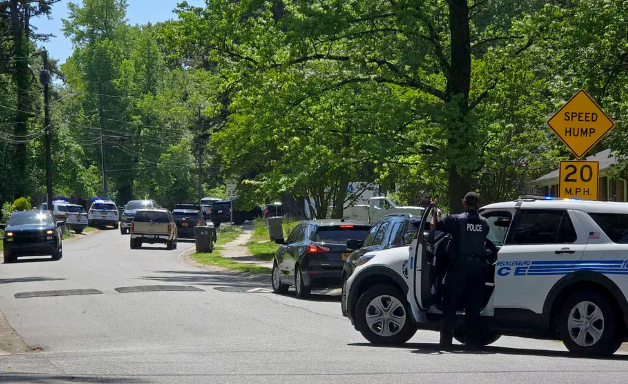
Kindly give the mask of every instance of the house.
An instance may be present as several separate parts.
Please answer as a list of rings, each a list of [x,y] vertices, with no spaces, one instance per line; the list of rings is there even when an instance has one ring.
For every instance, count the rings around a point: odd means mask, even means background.
[[[598,201],[615,201],[624,202],[628,201],[628,196],[627,183],[626,179],[615,179],[608,175],[611,166],[617,164],[619,159],[608,149],[586,158],[587,161],[599,161],[599,167]],[[559,191],[559,170],[557,169],[531,182],[535,189],[535,194],[546,196],[558,197]]]

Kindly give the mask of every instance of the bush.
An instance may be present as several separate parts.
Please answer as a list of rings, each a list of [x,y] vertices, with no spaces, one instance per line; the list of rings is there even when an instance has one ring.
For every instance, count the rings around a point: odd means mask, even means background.
[[[1,218],[3,222],[7,222],[11,214],[14,210],[13,206],[14,205],[9,202],[5,202],[2,207],[2,211],[1,213],[2,217]]]
[[[18,199],[13,203],[13,205],[14,209],[18,211],[28,211],[32,209],[32,207],[30,203],[26,198],[22,197]]]

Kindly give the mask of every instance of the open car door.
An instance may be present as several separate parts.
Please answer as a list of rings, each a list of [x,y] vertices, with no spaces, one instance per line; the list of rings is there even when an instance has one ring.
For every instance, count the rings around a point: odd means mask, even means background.
[[[431,268],[433,267],[428,259],[427,254],[429,232],[425,233],[428,228],[430,215],[436,204],[432,202],[427,209],[423,212],[417,234],[410,246],[409,257],[409,270],[408,277],[409,281],[408,300],[415,302],[421,308],[427,310],[432,304],[432,293],[430,287]]]

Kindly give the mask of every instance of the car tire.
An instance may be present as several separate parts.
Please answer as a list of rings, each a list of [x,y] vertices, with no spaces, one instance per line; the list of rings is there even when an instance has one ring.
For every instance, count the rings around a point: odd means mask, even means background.
[[[4,251],[4,264],[13,263],[17,261],[17,259],[12,253],[8,251]]]
[[[119,227],[119,224],[117,223],[114,224],[114,228],[116,231]]]
[[[62,257],[62,248],[59,248],[56,252],[51,255],[53,261],[57,261],[61,259]]]
[[[501,334],[495,331],[489,330],[484,330],[479,338],[479,344],[482,346],[486,346],[490,345],[494,343],[501,338]],[[466,331],[462,328],[455,328],[453,332],[453,336],[456,340],[462,344],[465,344],[467,341],[467,335]]]
[[[83,232],[83,228],[77,228],[74,230],[76,234],[81,234]]]
[[[311,292],[311,287],[306,286],[302,276],[302,273],[299,265],[296,265],[295,268],[296,272],[295,277],[295,281],[296,297],[300,299],[304,299],[308,298]]]
[[[141,241],[137,239],[131,239],[130,242],[130,248],[133,249],[140,249],[141,247]]]
[[[346,317],[347,316],[346,311],[345,305],[347,304],[345,303],[346,297],[345,299],[346,291],[346,287],[347,279],[346,274],[342,274],[342,281],[341,298],[341,311],[342,315]]]
[[[120,234],[123,235],[126,233],[126,229],[124,227],[120,227]]]
[[[171,240],[166,243],[167,250],[173,250],[174,248],[174,240]]]
[[[278,263],[275,259],[274,261],[271,274],[271,283],[273,290],[274,293],[279,294],[284,294],[288,291],[289,287],[288,285],[281,283],[280,276],[280,272],[278,267]]]
[[[558,318],[558,327],[561,338],[564,344],[570,352],[576,355],[586,357],[598,357],[614,355],[622,343],[619,315],[609,299],[596,290],[583,290],[573,294],[565,301]],[[584,326],[584,331],[580,328]]]
[[[389,285],[376,285],[365,292],[359,299],[354,312],[356,327],[367,340],[373,344],[378,345],[400,345],[406,343],[416,332],[417,328],[412,325],[411,312],[404,296],[397,288]],[[381,317],[382,314],[387,314],[389,318],[382,322]],[[368,320],[370,316],[373,320]]]

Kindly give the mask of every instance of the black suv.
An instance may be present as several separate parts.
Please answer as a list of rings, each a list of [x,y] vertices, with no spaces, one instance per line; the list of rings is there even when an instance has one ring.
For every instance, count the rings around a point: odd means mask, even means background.
[[[237,225],[240,225],[249,220],[253,220],[258,217],[262,216],[261,208],[257,207],[257,206],[251,210],[245,211],[238,209],[238,202],[235,200],[223,200],[212,203],[211,220],[217,228],[223,223],[230,223],[232,222]],[[231,209],[233,209],[233,221],[231,217]]]
[[[290,285],[294,285],[298,298],[303,298],[308,296],[312,288],[340,287],[344,261],[349,255],[350,251],[347,247],[347,241],[351,239],[363,239],[371,229],[371,225],[365,222],[347,222],[336,220],[313,220],[300,222],[290,234],[287,240],[280,238],[275,240],[276,243],[281,244],[274,257],[272,273],[272,285],[274,293],[285,293]]]
[[[64,224],[64,220],[55,222],[52,214],[48,211],[22,211],[12,213],[7,224],[1,224],[0,228],[5,230],[3,239],[4,253],[4,259],[5,263],[10,263],[16,261],[18,256],[38,256],[51,255],[53,260],[58,260],[62,258],[62,232],[61,228]]]

